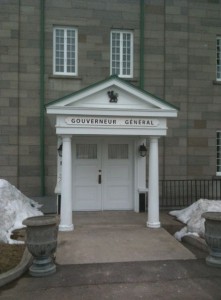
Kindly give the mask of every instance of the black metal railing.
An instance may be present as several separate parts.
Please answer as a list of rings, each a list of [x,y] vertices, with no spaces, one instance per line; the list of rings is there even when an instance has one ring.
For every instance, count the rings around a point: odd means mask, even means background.
[[[160,208],[174,208],[185,207],[190,205],[199,199],[221,200],[221,179],[213,179],[209,180],[205,179],[199,179],[195,180],[161,180],[159,188],[160,190]]]

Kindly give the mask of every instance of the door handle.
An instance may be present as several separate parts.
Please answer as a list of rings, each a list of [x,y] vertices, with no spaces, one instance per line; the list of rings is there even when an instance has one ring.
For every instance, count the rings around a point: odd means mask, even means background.
[[[98,176],[98,184],[101,184],[102,180],[101,175],[100,173]]]

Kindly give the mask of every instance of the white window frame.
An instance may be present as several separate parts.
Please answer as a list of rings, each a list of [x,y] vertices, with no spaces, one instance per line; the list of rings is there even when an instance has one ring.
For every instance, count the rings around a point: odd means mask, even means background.
[[[217,176],[221,176],[221,130],[216,132],[216,174]]]
[[[221,81],[221,36],[217,36],[216,41],[216,79],[217,81]]]
[[[110,75],[118,75],[119,77],[126,78],[131,78],[133,77],[133,73],[134,47],[134,41],[133,32],[128,30],[112,30],[110,36]],[[113,33],[121,34],[120,35],[120,72],[117,74],[113,72],[113,49]],[[123,61],[123,35],[125,34],[129,34],[130,36],[130,61],[129,59],[130,65],[130,73],[128,74],[124,74],[123,71],[123,63],[126,61]]]
[[[79,75],[78,74],[78,30],[74,27],[69,27],[57,26],[53,28],[53,74],[56,75],[75,76]],[[64,71],[56,71],[56,30],[63,30],[64,32]],[[74,72],[71,72],[67,71],[67,31],[69,30],[73,30],[75,34],[75,50],[74,48],[75,53],[74,57],[75,63],[75,68]]]

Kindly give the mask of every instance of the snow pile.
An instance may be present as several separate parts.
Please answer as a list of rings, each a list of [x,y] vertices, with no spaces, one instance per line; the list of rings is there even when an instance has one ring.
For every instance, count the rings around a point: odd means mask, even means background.
[[[26,227],[22,223],[23,220],[29,217],[41,215],[43,214],[38,208],[42,207],[36,202],[28,198],[6,180],[0,179],[0,242],[12,244],[20,242],[10,238],[12,231],[19,228]]]
[[[221,201],[219,200],[215,200],[199,199],[199,200],[188,207],[184,209],[169,212],[170,215],[175,216],[178,220],[187,225],[179,231],[175,233],[174,237],[180,241],[181,241],[182,237],[186,235],[195,235],[204,238],[205,230],[204,224],[205,220],[205,219],[201,217],[202,213],[210,211],[211,212],[221,212]]]

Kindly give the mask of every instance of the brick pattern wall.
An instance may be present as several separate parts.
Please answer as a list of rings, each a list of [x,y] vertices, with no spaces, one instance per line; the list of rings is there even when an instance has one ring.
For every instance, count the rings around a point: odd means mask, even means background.
[[[216,35],[221,33],[220,17],[221,11],[220,0],[210,1],[205,0],[191,1],[167,0],[169,1],[145,1],[146,23],[145,30],[145,52],[146,56],[145,67],[145,88],[151,92],[178,106],[180,109],[178,118],[168,122],[169,127],[168,136],[160,140],[160,173],[162,179],[210,178],[216,174],[216,130],[220,130],[220,107],[218,102],[221,95],[221,86],[215,83],[216,45]]]
[[[17,1],[11,1],[13,0],[1,3],[0,16],[1,21],[0,32],[0,92],[0,155],[0,178],[10,179],[11,182],[16,185],[18,184],[18,136],[19,132],[18,127],[18,113],[19,109],[18,104],[18,52],[19,18]]]
[[[20,12],[20,24],[19,47],[19,165],[19,187],[25,194],[38,195],[40,187],[40,144],[39,146],[40,138],[39,139],[40,108],[39,93],[40,85],[39,81],[40,77],[40,70],[39,39],[40,35],[39,20],[39,15],[40,11],[39,4],[40,1],[21,1]]]

